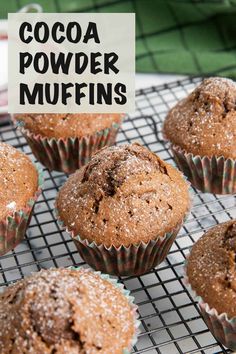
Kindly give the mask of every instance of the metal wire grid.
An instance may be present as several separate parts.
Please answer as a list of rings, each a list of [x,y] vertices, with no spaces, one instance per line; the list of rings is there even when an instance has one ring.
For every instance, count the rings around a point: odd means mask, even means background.
[[[136,277],[119,278],[132,293],[139,308],[140,318],[142,324],[138,342],[134,349],[134,353],[146,353],[150,354],[159,353],[171,354],[180,353],[230,353],[221,344],[216,341],[207,328],[200,314],[196,304],[183,284],[182,274],[185,257],[193,243],[209,228],[219,223],[236,217],[236,209],[235,196],[220,196],[200,193],[194,189],[190,189],[193,196],[193,207],[189,216],[170,251],[166,260],[157,268],[142,276]],[[68,235],[60,230],[53,214],[54,202],[58,189],[66,179],[66,175],[56,172],[50,172],[44,169],[45,182],[42,194],[36,203],[32,220],[24,241],[12,251],[0,258],[0,286],[4,287],[13,281],[23,278],[27,275],[42,268],[59,267],[73,265],[84,265],[74,246],[73,242]],[[201,79],[195,78],[138,91],[136,99],[137,108],[135,114],[125,121],[117,140],[118,144],[128,142],[139,141],[157,154],[163,159],[174,164],[171,154],[163,142],[161,132],[161,126],[167,111],[178,100],[183,97],[194,88]],[[5,122],[0,128],[0,139],[20,149],[33,158],[31,151],[21,134],[13,128],[9,122]]]

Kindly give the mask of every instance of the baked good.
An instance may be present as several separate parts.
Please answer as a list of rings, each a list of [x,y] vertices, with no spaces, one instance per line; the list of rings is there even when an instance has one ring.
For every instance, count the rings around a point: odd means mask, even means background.
[[[201,311],[207,324],[215,337],[227,347],[236,351],[236,278],[235,265],[236,243],[236,219],[213,227],[200,238],[193,247],[187,262],[186,270],[187,282],[197,297]]]
[[[1,255],[7,252],[18,244],[24,236],[27,225],[30,220],[30,215],[32,211],[33,205],[39,193],[39,173],[34,165],[28,157],[24,153],[5,143],[0,142],[0,212],[0,255]]]
[[[166,118],[163,129],[164,135],[170,142],[173,153],[178,166],[186,175],[194,186],[205,192],[211,192],[223,194],[228,193],[234,193],[236,189],[235,165],[236,153],[236,83],[229,79],[214,77],[205,79],[192,93],[179,102],[171,109]]]
[[[192,289],[208,303],[211,308],[215,308],[219,314],[226,312],[229,318],[236,316],[236,280],[235,263],[236,241],[236,220],[221,224],[220,224],[212,228],[201,238],[196,242],[191,251],[187,264],[187,273]]]
[[[131,246],[148,245],[150,241],[160,238],[165,239],[166,234],[176,234],[176,230],[180,227],[190,205],[188,189],[188,185],[180,173],[175,168],[161,160],[158,156],[139,144],[134,144],[104,148],[94,155],[89,163],[71,176],[59,192],[56,202],[56,206],[59,218],[72,234],[73,239],[80,245],[77,236],[91,244],[102,245],[107,248],[114,246],[115,250],[122,246],[129,250]],[[148,259],[145,259],[145,266],[148,266]],[[134,258],[134,254],[129,255]]]
[[[60,139],[61,138],[75,138],[82,137],[86,135],[92,135],[107,128],[110,128],[113,123],[120,124],[121,120],[121,114],[24,114],[19,114],[15,116],[16,120],[22,124],[24,128],[28,130],[35,135],[40,135],[43,137]]]
[[[1,326],[0,337],[0,350],[2,354],[17,353],[32,353],[37,354],[67,353],[74,354],[85,353],[122,354],[124,350],[130,347],[136,331],[136,319],[134,313],[134,307],[129,297],[124,295],[124,292],[100,275],[82,268],[53,269],[43,270],[24,279],[7,288],[0,297],[0,322]]]
[[[123,115],[119,114],[16,114],[14,118],[30,146],[36,158],[50,170],[54,170],[63,171],[67,173],[72,173],[88,161],[92,154],[104,146],[114,144],[115,139],[119,128],[122,122]]]
[[[174,144],[195,155],[206,156],[222,156],[236,159],[236,142],[235,138],[236,134],[236,83],[229,79],[214,77],[205,79],[192,93],[172,108],[168,114],[164,124],[164,132],[167,138]]]
[[[81,238],[85,238],[98,244],[103,244],[108,247],[112,245],[118,247],[122,245],[128,246],[153,239],[158,235],[162,236],[173,229],[183,218],[189,206],[188,186],[179,172],[173,167],[163,161],[143,146],[136,144],[105,148],[93,156],[92,160],[84,167],[71,176],[59,192],[57,200],[57,207],[60,218],[70,230],[74,231],[75,235],[79,234]]]

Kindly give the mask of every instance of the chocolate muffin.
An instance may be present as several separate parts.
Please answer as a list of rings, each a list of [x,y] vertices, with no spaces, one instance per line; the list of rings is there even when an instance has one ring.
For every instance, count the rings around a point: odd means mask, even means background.
[[[236,159],[236,83],[229,79],[215,77],[206,79],[186,98],[180,101],[168,114],[164,124],[164,132],[167,138],[174,144],[195,155],[206,156],[222,156]]]
[[[236,242],[236,221],[234,220],[216,226],[209,230],[203,237],[199,239],[193,247],[190,254],[187,265],[187,273],[192,289],[208,303],[211,308],[215,308],[219,314],[226,312],[229,318],[236,316],[236,279],[235,264]]]
[[[31,161],[26,155],[7,144],[0,142],[0,212],[0,255],[15,247],[21,240],[24,236],[27,225],[29,222],[34,202],[39,193],[39,174],[33,163]]]
[[[114,144],[115,139],[123,118],[122,114],[16,114],[14,118],[30,146],[36,158],[50,170],[54,170],[63,171],[70,174],[90,160],[92,154],[104,146]]]
[[[104,264],[104,257],[108,260],[105,254],[108,249],[113,247],[110,256],[115,255],[112,262],[115,268],[119,262],[121,268],[126,266],[131,269],[129,273],[134,271],[133,267],[141,272],[154,265],[156,261],[162,261],[158,257],[166,244],[166,234],[170,246],[179,229],[190,206],[188,186],[180,173],[175,168],[161,160],[158,156],[139,144],[128,145],[105,148],[94,155],[89,163],[71,176],[59,192],[56,202],[56,206],[59,218],[71,233],[82,256],[90,264],[97,269],[108,271],[109,265]],[[145,258],[145,264],[142,264],[141,247],[146,254],[151,250],[147,248],[150,243],[154,249],[150,263]],[[98,251],[95,258],[88,250],[92,251],[96,244],[101,251],[99,264],[94,264],[93,260],[98,260]],[[123,257],[127,256],[130,261],[126,264],[119,261],[118,251],[121,246],[123,251]],[[156,240],[165,242],[157,247],[151,241]],[[84,251],[83,246],[85,239],[90,246],[86,245]],[[130,246],[136,246],[136,251],[131,251]],[[139,252],[139,259],[134,256]],[[161,256],[166,257],[166,251]],[[156,258],[152,257],[156,251]],[[120,273],[117,268],[115,273]],[[168,239],[172,236],[172,242]],[[105,247],[102,251],[101,245]]]
[[[182,100],[175,106],[169,112],[164,123],[164,135],[170,141],[173,153],[179,168],[183,171],[193,184],[194,186],[203,191],[223,194],[228,193],[234,193],[236,189],[235,164],[236,154],[236,83],[229,79],[215,77],[206,79],[186,98]]]
[[[29,114],[21,115],[19,114],[15,116],[15,119],[23,125],[25,129],[27,129],[35,135],[40,135],[43,137],[60,139],[61,138],[75,138],[82,137],[85,135],[92,135],[107,128],[110,128],[113,123],[120,124],[121,120],[121,114]]]
[[[19,281],[5,290],[0,297],[0,350],[2,354],[19,353],[52,353],[67,353],[74,354],[85,353],[122,354],[124,349],[130,348],[136,329],[136,320],[134,314],[134,307],[130,300],[121,290],[98,274],[82,268],[73,269],[55,269],[43,270],[23,280]]]
[[[236,220],[232,220],[218,225],[212,228],[198,240],[192,249],[188,259],[186,269],[187,281],[198,297],[200,297],[199,304],[203,315],[209,327],[218,340],[231,349],[236,350],[236,275],[235,266],[236,244]]]

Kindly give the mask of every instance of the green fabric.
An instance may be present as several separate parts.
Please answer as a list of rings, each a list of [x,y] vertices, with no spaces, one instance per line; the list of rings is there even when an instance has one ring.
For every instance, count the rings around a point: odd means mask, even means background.
[[[136,12],[136,72],[148,72],[171,73],[198,75],[207,75],[211,74],[236,77],[236,0],[34,0],[0,0],[0,18],[6,18],[8,12],[14,12],[22,6],[34,2],[41,4],[45,12]]]

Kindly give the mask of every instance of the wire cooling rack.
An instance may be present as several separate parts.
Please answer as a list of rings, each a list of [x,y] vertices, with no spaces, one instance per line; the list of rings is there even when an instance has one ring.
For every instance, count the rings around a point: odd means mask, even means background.
[[[229,353],[209,332],[200,314],[196,304],[183,284],[183,263],[193,243],[209,228],[219,223],[236,217],[236,196],[220,196],[200,193],[194,189],[190,189],[193,196],[193,207],[189,216],[170,251],[166,260],[157,268],[142,276],[136,277],[119,278],[132,293],[139,308],[141,323],[141,331],[138,342],[134,349],[134,353],[146,353],[150,354],[159,353],[165,354],[188,353]],[[57,267],[63,267],[73,265],[84,265],[72,241],[68,235],[60,230],[53,214],[54,200],[59,188],[68,177],[64,174],[45,170],[45,182],[41,197],[36,203],[32,220],[24,241],[12,251],[0,258],[0,286],[3,287],[42,268]],[[199,82],[200,78],[194,78],[161,86],[153,87],[137,92],[136,102],[137,106],[136,113],[125,121],[117,139],[118,144],[127,142],[138,141],[156,153],[163,159],[174,165],[170,152],[163,143],[161,131],[162,123],[167,111],[180,99],[193,89]],[[9,121],[5,121],[0,127],[0,139],[20,149],[33,158],[31,151],[21,134],[13,128]]]

